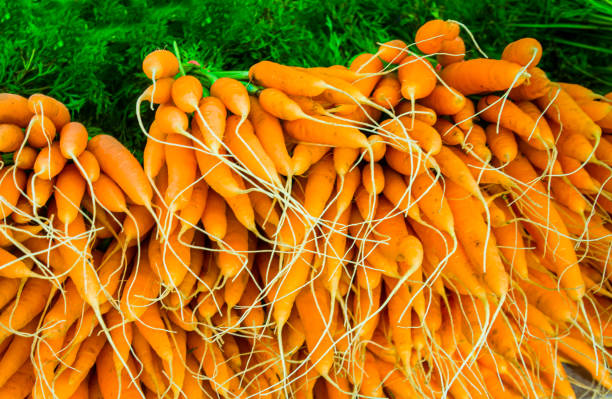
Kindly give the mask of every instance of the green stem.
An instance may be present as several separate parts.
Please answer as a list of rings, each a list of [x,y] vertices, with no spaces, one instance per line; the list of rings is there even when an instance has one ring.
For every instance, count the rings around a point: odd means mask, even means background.
[[[173,46],[175,53],[176,56],[178,60],[179,65],[179,69],[182,76],[185,76],[185,71],[181,62],[180,54],[178,46],[176,41],[173,41]]]
[[[251,94],[256,95],[260,90],[261,92],[262,88],[253,84],[250,82],[241,82],[246,88],[248,93]]]
[[[248,71],[216,71],[215,74],[219,77],[223,77],[232,78],[238,80],[249,80],[249,78]]]

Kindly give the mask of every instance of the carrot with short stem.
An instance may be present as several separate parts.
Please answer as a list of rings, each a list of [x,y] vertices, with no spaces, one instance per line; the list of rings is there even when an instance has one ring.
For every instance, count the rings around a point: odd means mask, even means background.
[[[469,95],[494,91],[504,91],[519,86],[524,82],[528,75],[519,64],[514,63],[503,60],[499,60],[483,58],[478,58],[471,60],[453,63],[443,68],[440,74],[441,79],[464,95]]]

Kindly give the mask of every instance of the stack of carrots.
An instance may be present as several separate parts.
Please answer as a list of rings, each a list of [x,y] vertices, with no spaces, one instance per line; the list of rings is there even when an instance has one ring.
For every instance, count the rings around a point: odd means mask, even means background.
[[[524,38],[507,45],[500,60],[483,57],[467,60],[459,22],[434,20],[421,26],[412,45],[396,40],[381,44],[376,54],[359,54],[348,66],[302,68],[262,60],[247,71],[212,72],[181,61],[169,50],[155,50],[143,61],[143,71],[152,83],[137,100],[137,117],[147,138],[143,165],[113,136],[90,136],[60,101],[44,95],[0,94],[0,151],[5,155],[0,176],[0,397],[5,398],[350,398],[574,398],[574,380],[565,372],[564,363],[587,371],[594,383],[580,388],[596,392],[612,390],[612,286],[609,281],[612,248],[612,93],[603,96],[577,84],[552,82],[538,65],[543,49],[535,39]],[[140,115],[150,108],[155,114],[153,124],[145,126]]]

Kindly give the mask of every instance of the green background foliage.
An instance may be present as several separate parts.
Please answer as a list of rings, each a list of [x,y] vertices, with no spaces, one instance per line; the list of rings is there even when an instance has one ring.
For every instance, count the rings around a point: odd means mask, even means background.
[[[135,116],[135,100],[148,83],[140,69],[143,56],[155,48],[172,48],[172,41],[178,42],[184,61],[196,60],[210,69],[245,70],[257,60],[270,59],[283,63],[307,66],[345,64],[357,53],[376,50],[376,43],[398,38],[411,42],[419,25],[432,18],[454,19],[463,22],[472,32],[485,52],[492,57],[498,57],[507,42],[527,36],[539,39],[545,49],[541,65],[553,79],[583,83],[601,94],[612,90],[612,0],[499,0],[491,2],[476,0],[427,1],[423,0],[331,0],[323,2],[316,0],[209,0],[174,3],[159,1],[79,0],[49,1],[0,0],[0,90],[28,95],[35,92],[43,92],[64,101],[77,119],[85,123],[93,134],[103,132],[116,135],[137,154],[141,152],[144,140],[137,127]],[[463,32],[470,58],[477,56],[475,48]]]

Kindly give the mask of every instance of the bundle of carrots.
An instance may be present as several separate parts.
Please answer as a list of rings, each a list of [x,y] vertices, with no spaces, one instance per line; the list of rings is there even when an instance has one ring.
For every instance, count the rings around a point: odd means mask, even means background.
[[[603,97],[577,84],[552,82],[537,66],[543,51],[536,39],[527,38],[508,44],[500,60],[484,57],[467,60],[458,22],[433,20],[418,29],[414,45],[395,40],[382,44],[376,54],[360,54],[348,66],[301,68],[262,60],[245,72],[212,72],[181,61],[168,50],[153,51],[143,61],[143,71],[153,82],[137,100],[137,116],[147,140],[143,166],[121,143],[108,134],[92,137],[61,102],[44,95],[0,94],[0,151],[6,155],[0,173],[0,397],[5,398],[349,398],[575,398],[573,379],[565,373],[564,362],[585,369],[595,382],[583,388],[597,393],[612,389],[612,286],[609,282],[612,244],[612,92]],[[155,110],[154,122],[146,128],[140,116],[145,101]]]

